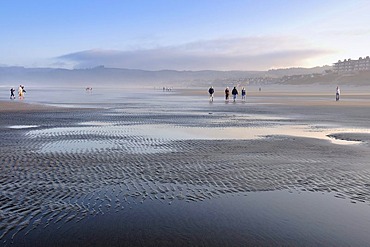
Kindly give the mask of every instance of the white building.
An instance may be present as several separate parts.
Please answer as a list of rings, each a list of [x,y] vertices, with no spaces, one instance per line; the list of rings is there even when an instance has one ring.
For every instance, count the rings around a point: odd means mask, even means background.
[[[344,61],[339,60],[338,62],[333,64],[333,70],[338,73],[349,72],[361,71],[370,70],[370,57],[368,56],[365,58],[360,57],[358,60],[345,59]]]

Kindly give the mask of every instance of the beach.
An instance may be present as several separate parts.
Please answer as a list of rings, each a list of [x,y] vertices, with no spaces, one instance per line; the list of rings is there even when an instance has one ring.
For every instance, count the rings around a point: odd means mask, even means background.
[[[367,216],[370,212],[370,125],[370,96],[364,88],[344,89],[340,100],[336,102],[334,93],[327,87],[320,90],[304,90],[300,87],[273,87],[264,86],[260,92],[257,87],[247,87],[247,99],[225,102],[222,89],[217,87],[214,102],[209,102],[207,89],[175,89],[168,93],[156,88],[110,90],[97,88],[88,93],[81,89],[61,89],[50,95],[41,90],[29,88],[24,100],[8,100],[5,96],[0,98],[0,241],[3,246],[254,246],[364,246],[370,242],[370,237],[367,232],[370,226]]]

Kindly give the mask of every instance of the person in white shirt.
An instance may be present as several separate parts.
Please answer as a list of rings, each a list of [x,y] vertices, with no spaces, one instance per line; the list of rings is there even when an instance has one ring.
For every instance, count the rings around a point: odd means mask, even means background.
[[[24,94],[23,89],[21,84],[18,89],[18,95],[20,99],[22,99]]]
[[[340,90],[339,86],[337,86],[336,91],[336,101],[339,101],[340,95]]]

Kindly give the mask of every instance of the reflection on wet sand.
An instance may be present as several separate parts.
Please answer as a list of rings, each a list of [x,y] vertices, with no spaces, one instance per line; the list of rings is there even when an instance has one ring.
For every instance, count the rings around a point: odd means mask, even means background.
[[[129,240],[135,245],[148,244],[157,236],[156,243],[165,245],[176,237],[183,236],[181,244],[221,245],[226,242],[241,246],[250,243],[265,245],[308,243],[329,243],[333,245],[352,242],[357,237],[356,243],[365,243],[370,239],[359,229],[368,229],[369,223],[361,217],[366,214],[370,198],[369,186],[370,174],[368,167],[369,153],[369,132],[366,127],[367,119],[356,122],[357,126],[346,126],[351,119],[340,109],[341,116],[349,121],[343,123],[333,122],[324,115],[323,120],[315,114],[310,115],[310,108],[303,107],[296,110],[305,110],[308,115],[295,117],[292,108],[286,109],[282,105],[275,106],[272,114],[271,105],[250,105],[200,104],[200,99],[195,100],[183,107],[185,97],[178,98],[174,96],[166,101],[160,101],[150,108],[143,103],[128,105],[113,104],[107,108],[97,109],[51,110],[28,113],[14,113],[12,118],[0,118],[1,155],[0,160],[0,239],[3,245],[21,246],[24,238],[41,247],[48,237],[45,231],[50,233],[56,245],[68,246],[75,241],[81,245],[107,241],[113,246]],[[330,220],[325,229],[329,240],[321,233],[303,225],[312,223],[317,226],[322,218]],[[325,206],[329,200],[334,212],[326,214],[319,210],[306,212],[316,203],[317,194],[322,195],[318,201],[321,209],[330,210]],[[134,230],[144,226],[146,221],[152,228],[144,228],[141,239]],[[108,228],[111,232],[109,240],[98,234]],[[92,236],[88,229],[101,237],[87,241],[86,236]],[[342,214],[352,215],[344,221]],[[354,142],[359,145],[337,145]],[[285,205],[284,198],[290,201],[290,206]],[[283,212],[285,208],[290,208],[292,213]],[[256,217],[245,217],[246,212]],[[273,227],[267,232],[267,224]],[[340,225],[346,220],[349,225]],[[208,235],[214,238],[202,239]],[[305,236],[308,231],[312,236]],[[299,200],[294,202],[295,195]],[[347,236],[343,231],[346,227]]]

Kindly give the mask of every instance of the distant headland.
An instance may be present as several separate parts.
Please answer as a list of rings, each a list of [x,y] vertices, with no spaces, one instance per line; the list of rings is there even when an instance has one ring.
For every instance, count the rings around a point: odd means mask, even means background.
[[[239,84],[261,85],[272,84],[312,84],[316,83],[323,84],[341,84],[370,85],[370,58],[368,56],[357,60],[345,59],[332,64],[332,66],[328,65],[309,68],[291,68],[273,69],[265,71],[220,71],[212,70],[190,71],[165,70],[153,71],[135,69],[113,68],[109,68],[102,66],[86,69],[37,68],[14,67],[0,67],[0,83],[4,86],[10,86],[19,84],[21,82],[30,86],[39,86],[43,85],[54,86],[96,86],[100,87],[116,85],[121,86],[126,86],[131,84],[147,86],[160,86],[164,83],[167,85],[190,87],[188,86],[223,85],[230,83]]]

